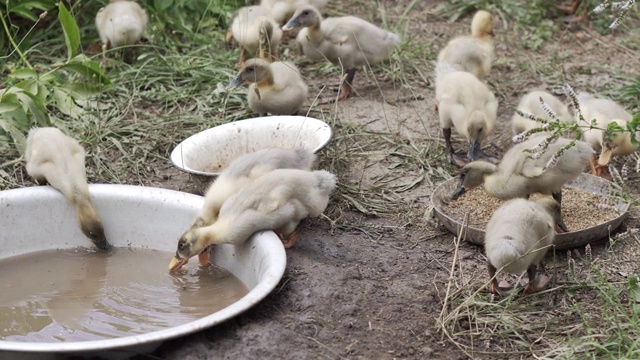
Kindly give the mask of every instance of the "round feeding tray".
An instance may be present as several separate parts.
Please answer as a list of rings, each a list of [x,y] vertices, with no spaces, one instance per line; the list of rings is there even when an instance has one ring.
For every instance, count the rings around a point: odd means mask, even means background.
[[[621,190],[619,186],[611,182],[595,176],[583,173],[577,179],[566,184],[565,188],[570,188],[601,196],[608,209],[613,213],[608,220],[580,230],[557,234],[555,238],[555,245],[557,249],[569,248],[582,246],[594,241],[608,237],[614,230],[618,228],[627,214],[630,203],[619,196]],[[448,200],[458,184],[458,178],[454,177],[442,183],[436,188],[431,197],[431,201],[437,218],[449,231],[458,236],[463,227],[464,216],[454,214],[447,210]],[[483,245],[485,232],[483,226],[465,224],[464,236],[467,241],[479,245]],[[568,224],[571,231],[572,226]]]
[[[107,239],[113,247],[109,252],[98,252],[80,230],[74,208],[61,193],[48,186],[42,186],[0,191],[0,229],[0,277],[5,276],[0,294],[0,311],[3,325],[0,341],[0,359],[59,359],[70,355],[90,358],[123,359],[133,355],[152,351],[164,341],[208,328],[240,314],[259,302],[273,290],[283,275],[286,264],[285,251],[279,238],[271,231],[258,232],[243,245],[217,245],[212,252],[210,261],[215,265],[201,266],[194,260],[175,273],[169,273],[168,267],[179,237],[187,229],[203,202],[203,197],[171,190],[139,186],[98,184],[90,186],[91,199],[103,223]],[[234,297],[202,295],[212,289],[221,293],[233,292]],[[234,281],[234,288],[222,286]]]
[[[241,120],[214,127],[193,135],[183,141],[175,147],[171,154],[171,161],[178,169],[192,174],[199,191],[204,192],[208,183],[216,176],[227,167],[229,163],[241,155],[263,149],[276,147],[285,148],[291,148],[302,147],[317,152],[328,144],[332,137],[331,127],[323,121],[314,118],[302,116],[269,116]]]

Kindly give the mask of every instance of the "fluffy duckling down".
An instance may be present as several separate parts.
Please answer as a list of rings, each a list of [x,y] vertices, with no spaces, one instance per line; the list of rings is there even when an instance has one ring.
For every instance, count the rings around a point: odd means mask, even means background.
[[[236,78],[229,83],[228,87],[239,86],[248,83],[250,84],[247,94],[249,107],[258,114],[289,115],[296,114],[307,99],[308,88],[296,66],[290,62],[276,62],[270,63],[262,59],[255,58],[247,61]]]
[[[551,140],[546,150],[534,159],[530,151],[537,149],[550,139],[544,135],[538,134],[521,143],[515,145],[506,152],[498,165],[481,160],[472,162],[464,166],[460,172],[458,185],[451,197],[455,199],[466,191],[482,185],[487,193],[499,199],[526,198],[535,193],[551,195],[560,203],[562,198],[562,188],[564,184],[578,177],[584,170],[594,152],[590,145],[581,141],[576,141],[574,145],[564,150],[571,142],[571,140],[560,138]],[[556,156],[562,149],[562,155]]]
[[[493,131],[497,116],[498,102],[491,90],[481,81],[468,72],[456,71],[450,68],[446,69],[441,66],[437,69],[436,86],[436,98],[438,102],[438,114],[446,147],[452,163],[462,167],[466,164],[466,160],[455,153],[451,143],[451,128],[455,127],[456,131],[465,137],[469,143],[469,148],[467,159],[473,161],[484,155],[481,150],[482,143]]]
[[[582,140],[590,144],[595,150],[601,152],[596,164],[595,157],[591,161],[591,173],[600,176],[607,176],[606,172],[606,168],[612,156],[627,155],[637,150],[637,146],[632,143],[631,133],[627,131],[613,133],[612,137],[607,136],[606,130],[613,122],[626,131],[628,122],[632,120],[633,116],[621,106],[612,100],[594,97],[590,94],[586,93],[579,93],[578,98],[582,120],[579,113],[576,112],[576,120],[581,127],[585,129],[582,135]],[[640,132],[635,132],[634,136],[640,139]],[[594,128],[590,128],[593,123]]]
[[[555,228],[563,225],[560,207],[560,203],[549,197],[542,197],[535,201],[523,199],[513,199],[504,203],[493,214],[486,228],[485,239],[485,250],[490,280],[489,292],[503,295],[513,288],[507,283],[501,286],[496,277],[496,271],[519,275],[526,270],[529,280],[524,293],[532,293],[543,289],[549,280],[545,275],[537,276],[537,266],[553,243],[555,236]]]
[[[328,4],[328,0],[261,0],[260,5],[270,10],[274,20],[282,26],[288,21],[299,7],[309,5],[314,7],[320,11]]]
[[[115,0],[111,0],[109,4],[98,11],[95,22],[103,47],[103,54],[109,48],[132,45],[139,41],[142,37],[147,26],[148,18],[146,11],[141,8],[139,4],[133,1]]]
[[[347,76],[340,86],[340,92],[337,98],[331,100],[340,100],[346,98],[350,93],[357,68],[361,66],[374,65],[386,59],[401,42],[400,36],[396,34],[380,28],[360,18],[352,16],[336,17],[323,19],[319,11],[311,6],[299,7],[288,22],[283,26],[283,30],[288,30],[296,28],[302,28],[298,34],[296,40],[302,53],[311,60],[318,62],[327,60],[337,66],[341,66],[346,72]]]
[[[263,6],[255,5],[240,8],[233,19],[231,25],[231,35],[238,43],[240,47],[240,58],[238,66],[242,66],[245,61],[245,52],[248,52],[251,57],[260,57],[272,60],[277,56],[277,48],[282,38],[283,33],[280,27],[273,18],[270,10]]]
[[[105,236],[103,225],[89,198],[89,189],[86,176],[85,163],[85,152],[82,146],[74,139],[56,128],[50,127],[32,129],[28,134],[25,155],[27,173],[39,184],[48,183],[62,193],[75,208],[82,232],[101,250],[106,250],[110,248]]]
[[[192,229],[183,235],[179,240],[176,253],[169,266],[170,270],[175,271],[185,264],[189,258],[199,254],[210,245],[225,243],[238,244],[245,242],[251,235],[262,230],[274,230],[280,235],[286,248],[291,247],[297,239],[296,228],[301,220],[307,217],[319,216],[327,207],[330,195],[336,186],[336,176],[324,170],[310,171],[295,169],[276,169],[261,176],[224,202],[217,219],[212,225]]]
[[[232,161],[229,165],[211,184],[206,192],[203,206],[196,216],[189,230],[213,224],[216,220],[223,203],[230,197],[255,179],[273,170],[287,168],[293,169],[310,170],[316,158],[312,151],[301,148],[292,149],[276,148],[268,148],[245,154]],[[209,260],[209,251],[206,249],[198,255],[199,263],[204,266]]]
[[[556,97],[550,93],[545,91],[536,90],[530,92],[523,96],[516,108],[525,114],[529,114],[546,120],[550,122],[555,120],[543,110],[540,100],[542,99],[549,109],[554,112],[558,119],[568,122],[573,120],[566,105]],[[522,116],[515,112],[512,118],[512,130],[514,135],[536,128],[543,126],[543,124]]]
[[[438,55],[438,64],[444,64],[452,66],[458,70],[468,72],[474,75],[479,79],[484,80],[489,74],[494,56],[494,46],[492,40],[493,34],[493,23],[491,13],[481,10],[474,15],[471,26],[471,36],[460,36],[452,39]]]

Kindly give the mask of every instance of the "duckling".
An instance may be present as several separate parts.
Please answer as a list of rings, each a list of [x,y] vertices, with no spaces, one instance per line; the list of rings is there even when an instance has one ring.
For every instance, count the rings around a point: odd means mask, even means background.
[[[615,123],[623,129],[627,129],[627,123],[633,119],[632,114],[628,112],[621,106],[612,100],[600,98],[596,98],[590,94],[581,92],[578,96],[579,105],[583,118],[582,120],[577,112],[576,117],[579,125],[584,129],[582,136],[582,140],[590,144],[595,150],[601,152],[596,162],[595,156],[590,160],[591,174],[608,178],[612,177],[607,171],[607,166],[612,156],[626,155],[636,151],[638,147],[632,143],[631,133],[627,131],[619,132],[615,133],[611,139],[607,137],[606,130],[610,123]],[[595,128],[589,129],[593,120],[595,120]],[[635,133],[636,138],[640,138],[640,133]]]
[[[351,16],[328,18],[323,20],[319,11],[311,5],[298,8],[291,19],[283,26],[282,30],[289,30],[295,28],[302,27],[297,37],[297,43],[302,53],[313,61],[328,61],[345,69],[347,75],[345,79],[340,85],[340,92],[338,97],[334,99],[328,99],[320,103],[342,100],[350,94],[357,67],[367,65],[374,65],[386,59],[401,42],[400,36],[391,32],[382,29],[360,18]]]
[[[460,172],[458,185],[452,195],[452,200],[458,197],[468,190],[483,185],[487,193],[499,199],[526,198],[535,193],[550,195],[560,204],[562,199],[562,188],[565,183],[578,177],[583,171],[594,152],[590,145],[585,142],[558,138],[550,142],[545,152],[536,159],[532,158],[530,151],[548,139],[545,135],[538,134],[510,148],[497,166],[491,163],[481,160],[472,162],[464,166]],[[553,162],[551,161],[561,149],[566,148],[572,142],[576,143],[567,149]],[[545,168],[548,164],[552,164],[549,168]]]
[[[240,44],[240,58],[237,66],[242,67],[245,61],[245,50],[253,57],[259,56],[271,61],[277,57],[277,48],[282,38],[283,33],[279,26],[272,17],[270,10],[262,6],[256,5],[239,8],[233,20],[231,26],[231,36]],[[265,44],[269,49],[262,48]],[[265,50],[269,52],[265,56]]]
[[[260,5],[270,10],[275,21],[282,26],[292,17],[297,8],[307,5],[311,5],[320,11],[328,4],[328,0],[261,0]]]
[[[217,220],[211,225],[192,229],[183,235],[179,240],[176,253],[169,266],[170,270],[175,271],[185,264],[189,258],[200,253],[210,245],[224,243],[239,244],[244,242],[257,231],[266,230],[275,230],[283,240],[284,248],[290,248],[297,240],[296,228],[301,220],[310,216],[319,216],[326,208],[331,193],[336,185],[336,176],[324,170],[312,171],[293,169],[276,169],[259,177],[226,200],[220,210]]]
[[[133,1],[115,0],[110,0],[109,4],[99,10],[96,16],[95,23],[97,29],[102,43],[103,59],[106,59],[106,50],[110,48],[131,45],[139,41],[142,37],[147,26],[148,18],[146,11],[141,8],[139,4]]]
[[[298,112],[307,98],[308,88],[301,75],[297,67],[292,62],[276,62],[270,63],[262,59],[256,58],[247,61],[236,78],[229,83],[229,88],[241,85],[247,83],[251,84],[247,92],[249,107],[255,112],[260,114],[269,113],[276,115],[292,115]]]
[[[438,64],[448,64],[460,71],[465,71],[471,73],[481,80],[483,80],[489,75],[494,55],[494,46],[492,40],[493,34],[493,24],[491,12],[480,10],[474,15],[471,26],[471,36],[460,36],[452,39],[438,55]]]
[[[545,91],[536,90],[530,92],[523,96],[518,105],[517,109],[526,114],[530,114],[538,118],[546,119],[548,121],[555,121],[541,107],[540,99],[542,99],[551,110],[556,114],[557,118],[563,121],[573,121],[568,108],[562,101],[550,93]],[[541,127],[543,124],[519,115],[518,113],[514,113],[512,120],[512,132],[516,135],[531,129]]]
[[[484,83],[468,72],[458,71],[448,71],[440,69],[438,73],[436,83],[436,98],[439,104],[438,111],[440,122],[445,143],[451,162],[459,166],[464,166],[466,161],[454,152],[451,142],[451,130],[452,126],[469,141],[468,159],[473,161],[484,155],[481,150],[482,143],[493,131],[497,116],[498,103],[493,93]]]
[[[490,281],[489,292],[504,295],[513,287],[509,286],[500,286],[496,277],[496,270],[518,275],[527,270],[529,281],[525,289],[525,293],[531,293],[543,290],[550,280],[546,275],[537,276],[537,266],[553,243],[556,233],[554,229],[558,226],[564,226],[559,203],[550,197],[541,197],[535,201],[520,199],[513,199],[504,203],[493,214],[486,228],[484,244]]]
[[[99,249],[106,250],[110,248],[105,236],[103,225],[90,201],[85,166],[85,152],[83,148],[76,140],[54,127],[45,127],[43,128],[34,128],[28,133],[25,155],[27,173],[39,184],[48,183],[62,193],[75,207],[82,231]]]

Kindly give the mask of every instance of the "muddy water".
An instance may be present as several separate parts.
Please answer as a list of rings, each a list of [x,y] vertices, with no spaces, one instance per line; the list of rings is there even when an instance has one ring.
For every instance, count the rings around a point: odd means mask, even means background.
[[[12,341],[49,342],[97,340],[144,333],[183,324],[212,313],[233,303],[246,294],[248,290],[242,282],[225,270],[214,266],[186,266],[177,275],[167,272],[167,265],[173,253],[143,249],[117,248],[107,254],[84,249],[57,251],[46,251],[0,260],[0,339]]]

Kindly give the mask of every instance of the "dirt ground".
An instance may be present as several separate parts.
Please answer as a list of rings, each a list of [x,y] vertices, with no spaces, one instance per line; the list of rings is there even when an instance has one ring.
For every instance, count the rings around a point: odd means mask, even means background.
[[[165,359],[290,359],[313,358],[346,359],[461,359],[469,357],[438,333],[437,323],[454,253],[454,236],[428,217],[429,197],[436,184],[457,172],[442,155],[437,162],[415,166],[411,163],[397,166],[398,158],[393,152],[402,152],[407,143],[422,151],[444,152],[433,104],[432,63],[426,60],[416,65],[424,76],[408,71],[409,83],[379,71],[358,72],[355,82],[356,95],[337,105],[338,126],[391,134],[401,145],[379,149],[368,156],[346,159],[341,177],[344,184],[373,186],[385,176],[396,171],[398,176],[387,183],[395,186],[418,179],[422,180],[395,195],[394,201],[404,205],[396,211],[372,216],[332,202],[326,213],[331,221],[320,217],[303,223],[301,240],[287,252],[287,268],[281,283],[266,299],[245,313],[214,328],[166,343],[150,356]],[[624,84],[623,79],[637,69],[640,58],[637,52],[617,42],[613,35],[600,36],[590,28],[589,20],[579,24],[560,24],[552,39],[536,52],[523,50],[521,40],[513,30],[513,18],[496,23],[496,60],[489,80],[500,102],[498,126],[484,150],[499,157],[511,143],[509,121],[512,115],[509,104],[515,104],[526,91],[537,86],[559,87],[565,80],[578,89],[601,89],[612,83]],[[435,14],[436,1],[419,1],[407,14],[408,36],[415,42],[425,42],[425,56],[433,57],[450,37],[467,31],[471,19],[465,16],[452,24]],[[462,242],[459,256],[480,279],[486,277],[482,248]],[[188,191],[193,185],[188,177],[168,166],[161,186]],[[382,11],[364,1],[356,1],[344,11],[380,23]],[[404,2],[383,1],[387,23],[397,23],[408,5]],[[634,228],[638,221],[633,213],[622,228]],[[338,152],[322,151],[322,165],[331,163],[330,155]],[[311,87],[317,89],[327,80],[318,77],[311,80]],[[628,185],[636,195],[639,184],[630,178]],[[606,240],[593,246],[596,251],[604,249]],[[327,76],[338,76],[335,69]],[[461,147],[460,137],[454,143]],[[477,356],[490,359],[495,356]]]

